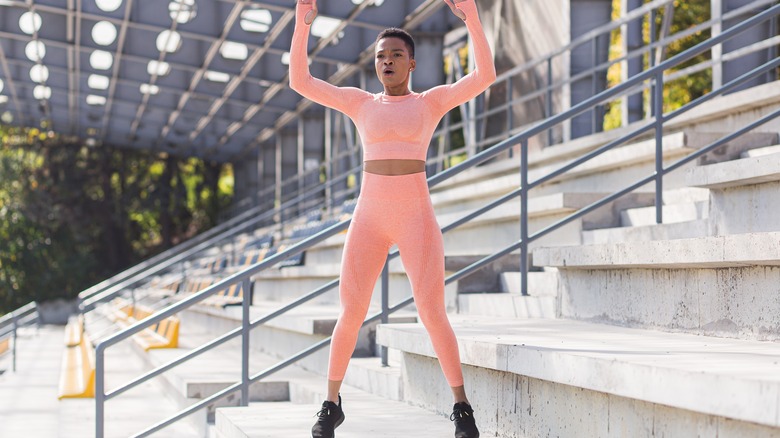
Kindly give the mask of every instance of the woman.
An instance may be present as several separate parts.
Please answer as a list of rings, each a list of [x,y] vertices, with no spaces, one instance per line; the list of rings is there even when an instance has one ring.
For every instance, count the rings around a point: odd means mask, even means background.
[[[455,15],[464,20],[472,38],[476,69],[454,84],[435,87],[423,93],[412,92],[409,87],[410,74],[416,68],[414,41],[406,31],[394,28],[383,31],[377,38],[375,49],[375,69],[384,89],[382,93],[372,94],[358,88],[338,87],[312,77],[308,69],[307,48],[310,26],[317,14],[316,0],[298,0],[290,60],[290,87],[306,98],[345,113],[357,126],[364,147],[364,172],[360,195],[346,238],[340,277],[341,312],[333,333],[328,372],[328,394],[312,431],[313,438],[331,438],[344,419],[339,391],[377,280],[391,245],[397,244],[407,273],[410,279],[419,316],[429,334],[446,379],[452,390],[455,403],[451,419],[456,422],[455,438],[475,438],[479,435],[465,391],[457,342],[444,308],[444,259],[442,237],[430,200],[425,171],[427,149],[439,120],[451,109],[476,97],[495,81],[495,70],[487,40],[482,29],[474,0],[444,0]]]

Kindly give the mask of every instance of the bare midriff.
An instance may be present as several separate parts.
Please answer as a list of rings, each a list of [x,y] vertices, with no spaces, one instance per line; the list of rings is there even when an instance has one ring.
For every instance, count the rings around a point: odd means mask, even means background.
[[[382,160],[370,160],[364,162],[364,171],[369,173],[383,175],[402,175],[418,173],[425,171],[425,161],[419,160],[395,159],[386,159]]]

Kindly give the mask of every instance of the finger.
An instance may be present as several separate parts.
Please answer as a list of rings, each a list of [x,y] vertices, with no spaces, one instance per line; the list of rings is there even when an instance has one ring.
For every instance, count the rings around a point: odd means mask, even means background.
[[[306,14],[304,18],[304,21],[306,25],[311,25],[316,17],[318,12],[316,8],[315,8],[306,13]]]
[[[452,0],[444,0],[446,4],[450,7],[452,13],[462,20],[466,21],[466,18],[465,13],[456,7]]]

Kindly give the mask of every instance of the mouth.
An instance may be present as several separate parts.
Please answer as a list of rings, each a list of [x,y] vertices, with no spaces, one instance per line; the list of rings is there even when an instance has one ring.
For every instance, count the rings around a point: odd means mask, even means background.
[[[385,76],[389,76],[394,74],[394,71],[391,69],[385,69],[383,73]]]

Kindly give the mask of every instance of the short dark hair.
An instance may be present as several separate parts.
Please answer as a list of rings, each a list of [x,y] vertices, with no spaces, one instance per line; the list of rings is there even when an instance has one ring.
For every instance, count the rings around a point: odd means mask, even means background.
[[[402,29],[393,27],[386,29],[379,34],[376,40],[376,43],[383,39],[388,38],[398,38],[404,41],[410,54],[410,58],[414,58],[415,54],[415,43],[413,37],[406,31]]]

